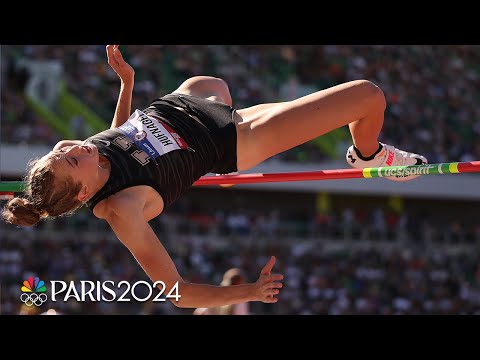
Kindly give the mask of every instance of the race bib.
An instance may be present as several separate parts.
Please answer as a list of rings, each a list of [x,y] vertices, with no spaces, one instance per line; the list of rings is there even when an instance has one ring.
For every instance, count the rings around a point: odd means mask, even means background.
[[[187,149],[189,145],[182,139],[178,133],[166,124],[153,117],[147,115],[140,110],[136,110],[124,124],[117,129],[123,133],[146,153],[151,157],[156,158],[174,150]]]

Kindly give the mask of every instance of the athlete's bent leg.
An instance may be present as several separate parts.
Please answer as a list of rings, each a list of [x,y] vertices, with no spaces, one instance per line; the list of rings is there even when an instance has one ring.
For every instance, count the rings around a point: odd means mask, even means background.
[[[277,154],[304,143],[333,130],[348,124],[355,147],[365,159],[373,155],[378,156],[379,146],[378,138],[383,124],[386,105],[385,97],[382,90],[370,81],[364,80],[357,80],[338,85],[300,98],[292,101],[274,104],[266,104],[250,108],[237,110],[242,119],[237,128],[237,166],[240,171],[248,169]],[[417,159],[412,160],[417,163]]]
[[[236,112],[244,119],[239,125],[238,146],[239,169],[249,168],[277,154],[304,143],[340,127],[358,121],[357,125],[353,127],[352,136],[355,144],[359,146],[361,151],[372,154],[378,147],[377,139],[383,123],[383,115],[386,105],[385,98],[381,89],[369,81],[359,80],[342,84],[290,101],[259,107],[259,111],[255,113],[254,108],[241,109]],[[371,131],[365,131],[364,128],[371,128]]]

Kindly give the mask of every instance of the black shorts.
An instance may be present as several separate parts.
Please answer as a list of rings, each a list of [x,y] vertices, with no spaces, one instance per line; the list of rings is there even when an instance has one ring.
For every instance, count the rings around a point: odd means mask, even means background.
[[[186,113],[192,115],[187,121],[182,121],[181,127],[171,121],[171,126],[183,137],[190,140],[193,149],[197,146],[202,148],[202,150],[212,154],[206,154],[208,158],[216,156],[211,173],[225,174],[237,171],[237,136],[234,118],[235,109],[223,103],[189,95],[173,93],[164,96],[153,101],[149,108],[145,110],[146,113],[159,112],[165,119],[174,118],[180,118],[179,113]],[[209,137],[210,141],[203,141],[205,137]],[[185,111],[176,110],[175,107],[183,109]]]

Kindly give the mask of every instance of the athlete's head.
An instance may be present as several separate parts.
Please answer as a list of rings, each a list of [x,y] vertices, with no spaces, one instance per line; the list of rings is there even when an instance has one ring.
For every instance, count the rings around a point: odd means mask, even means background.
[[[9,201],[2,214],[6,222],[20,226],[31,226],[39,222],[41,218],[55,217],[63,215],[69,215],[82,206],[86,200],[93,195],[91,191],[94,187],[98,166],[98,149],[93,145],[84,146],[72,145],[49,153],[42,158],[33,160],[29,163],[27,175],[24,179],[26,186],[23,197],[18,197]]]

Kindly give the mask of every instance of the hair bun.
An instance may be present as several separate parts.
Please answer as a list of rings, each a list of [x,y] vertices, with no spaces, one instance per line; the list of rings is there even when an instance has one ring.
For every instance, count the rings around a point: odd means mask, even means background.
[[[17,197],[9,201],[4,210],[2,215],[6,222],[16,225],[21,226],[30,226],[34,225],[39,222],[41,217],[42,211],[36,208],[32,202],[25,198],[21,198]]]

